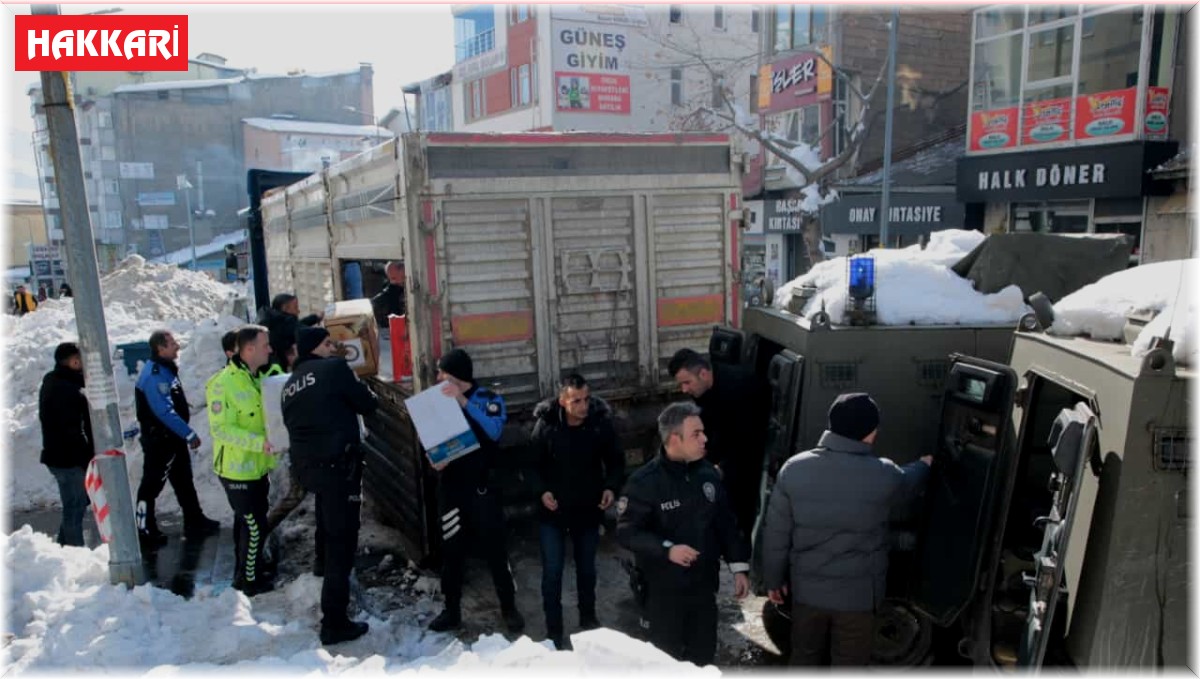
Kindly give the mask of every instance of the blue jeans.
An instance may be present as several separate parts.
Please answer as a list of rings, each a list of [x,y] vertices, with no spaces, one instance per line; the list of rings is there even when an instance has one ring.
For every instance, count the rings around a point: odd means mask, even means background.
[[[49,471],[56,479],[59,489],[62,506],[62,518],[57,537],[58,544],[65,546],[85,546],[83,534],[83,520],[89,504],[84,482],[86,470],[78,467],[64,468],[48,466]]]
[[[573,527],[569,529],[543,521],[540,525],[540,541],[542,556],[542,592],[544,613],[548,633],[553,636],[563,634],[563,621],[561,599],[563,573],[565,568],[565,543],[569,533],[571,537],[575,566],[579,609],[581,617],[595,617],[595,591],[597,578],[596,557],[599,539],[599,526]]]

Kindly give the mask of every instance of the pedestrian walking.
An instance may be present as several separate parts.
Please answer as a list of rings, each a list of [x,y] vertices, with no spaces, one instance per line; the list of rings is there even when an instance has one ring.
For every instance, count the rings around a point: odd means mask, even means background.
[[[82,524],[89,502],[84,482],[87,467],[94,454],[94,445],[88,401],[83,393],[85,383],[80,348],[74,343],[66,342],[58,345],[54,352],[55,367],[44,376],[39,393],[39,417],[42,433],[41,463],[46,465],[58,485],[62,510],[62,515],[56,540],[59,545],[83,547],[84,543]]]
[[[47,293],[46,286],[43,284],[39,286],[37,296],[37,301],[40,303],[45,302],[47,298]]]
[[[266,436],[259,372],[267,364],[271,351],[266,327],[248,324],[237,331],[237,353],[224,368],[208,381],[206,391],[211,434],[214,442],[213,469],[221,481],[234,514],[236,563],[233,587],[250,596],[272,590],[274,582],[264,574],[262,554],[268,506],[269,474],[277,462]]]
[[[439,359],[436,379],[442,382],[441,392],[457,401],[480,445],[480,449],[449,462],[434,465],[439,474],[439,519],[442,529],[443,560],[441,579],[446,608],[428,625],[431,631],[447,631],[461,627],[461,600],[466,558],[469,550],[478,546],[485,555],[501,606],[502,617],[509,631],[516,634],[524,629],[525,622],[515,603],[515,587],[505,548],[505,528],[499,494],[490,474],[503,426],[508,417],[503,397],[474,384],[472,359],[463,349],[454,349]]]
[[[150,336],[151,359],[144,364],[135,386],[135,404],[143,451],[143,475],[137,491],[137,519],[139,538],[144,548],[154,548],[167,543],[167,537],[157,526],[155,504],[158,496],[169,481],[184,516],[184,536],[189,537],[204,537],[219,532],[219,523],[204,515],[194,486],[191,453],[201,446],[201,438],[190,426],[190,409],[178,372],[177,360],[180,346],[168,330],[156,330]]]
[[[36,310],[38,303],[33,294],[29,293],[24,285],[18,285],[13,297],[13,310],[16,315],[21,316]]]
[[[358,417],[375,411],[379,404],[371,391],[358,379],[346,361],[336,354],[337,348],[324,328],[302,328],[298,334],[296,366],[284,387],[282,405],[283,417],[288,431],[291,461],[295,476],[304,488],[315,492],[318,528],[325,536],[317,548],[324,552],[324,568],[321,598],[322,622],[320,637],[322,644],[330,645],[358,638],[368,631],[368,623],[351,621],[347,614],[350,588],[350,576],[358,543],[364,454]]]
[[[68,283],[64,282],[60,285],[59,294],[59,298],[73,298],[73,291],[71,287]]]
[[[669,405],[658,417],[658,427],[663,446],[660,454],[629,477],[618,503],[617,540],[633,553],[647,584],[646,612],[649,619],[651,643],[674,658],[703,666],[713,663],[717,640],[717,611],[715,595],[719,585],[720,560],[723,556],[734,576],[735,598],[742,599],[749,593],[749,546],[737,528],[737,521],[718,471],[705,457],[706,436],[699,406],[685,402]]]
[[[299,315],[299,302],[296,296],[288,293],[280,293],[273,298],[271,305],[260,314],[259,323],[268,329],[270,346],[272,350],[270,362],[282,366],[286,371],[289,367],[288,360],[296,340],[296,333],[300,327],[317,325],[321,320],[322,314],[312,314],[301,319]]]
[[[539,528],[542,568],[542,598],[548,637],[560,650],[566,646],[561,599],[567,537],[571,539],[575,566],[580,629],[586,630],[600,627],[596,614],[596,556],[603,514],[612,504],[623,477],[624,458],[617,436],[610,407],[603,399],[591,395],[588,383],[581,375],[572,374],[561,380],[558,397],[544,400],[534,409],[535,424],[531,438],[532,447],[537,456],[540,488]]]
[[[675,353],[668,365],[668,371],[677,381],[682,391],[693,399],[700,408],[707,442],[707,460],[719,467],[741,530],[747,538],[751,538],[757,515],[770,408],[770,394],[767,384],[744,367],[725,364],[713,364],[695,351],[684,348]]]
[[[768,505],[762,536],[764,577],[770,600],[778,606],[791,605],[792,635],[791,665],[821,665],[828,654],[833,666],[868,666],[874,632],[874,612],[884,598],[888,560],[888,517],[895,505],[912,499],[928,478],[932,457],[927,455],[904,467],[876,456],[872,448],[881,419],[877,405],[867,393],[846,393],[836,399],[828,412],[828,427],[815,448],[793,456],[781,467]]]

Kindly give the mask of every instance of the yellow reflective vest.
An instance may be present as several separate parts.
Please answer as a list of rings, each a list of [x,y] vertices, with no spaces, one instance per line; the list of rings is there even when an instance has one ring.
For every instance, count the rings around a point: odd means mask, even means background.
[[[259,480],[277,465],[276,457],[263,452],[266,433],[260,381],[241,362],[231,361],[224,368],[210,379],[205,387],[211,437],[213,442],[213,470],[219,477],[237,481]]]

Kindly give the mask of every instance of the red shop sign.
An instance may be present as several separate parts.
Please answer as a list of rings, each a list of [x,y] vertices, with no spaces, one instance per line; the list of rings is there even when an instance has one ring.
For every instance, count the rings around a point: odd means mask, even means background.
[[[1079,96],[1076,103],[1075,139],[1101,138],[1134,133],[1136,87],[1126,89]]]
[[[970,139],[969,150],[974,151],[1000,149],[1015,146],[1017,141],[1017,124],[1018,110],[1015,106],[1009,108],[981,111],[972,113],[970,123]]]

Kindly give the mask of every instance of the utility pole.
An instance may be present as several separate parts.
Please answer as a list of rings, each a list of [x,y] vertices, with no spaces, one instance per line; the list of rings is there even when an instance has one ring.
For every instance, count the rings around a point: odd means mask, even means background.
[[[195,238],[194,217],[192,207],[190,200],[190,190],[192,186],[184,173],[177,176],[177,188],[184,192],[188,224],[191,253],[191,271],[197,271],[197,256]]]
[[[891,173],[891,161],[892,157],[896,59],[898,36],[898,6],[893,6],[889,37],[887,77],[888,81],[885,128],[882,189],[881,194],[880,225],[880,247],[887,248],[889,243],[889,224]]]
[[[109,565],[111,582],[133,586],[145,582],[133,510],[133,502],[124,455],[120,452],[123,444],[116,385],[103,310],[96,252],[88,207],[76,128],[67,72],[41,72],[41,80],[51,159],[54,166],[61,212],[64,246],[74,288],[73,305],[85,369],[86,389],[92,425],[97,468],[108,503],[108,520],[111,530]],[[59,15],[57,5],[32,5],[32,15]]]

